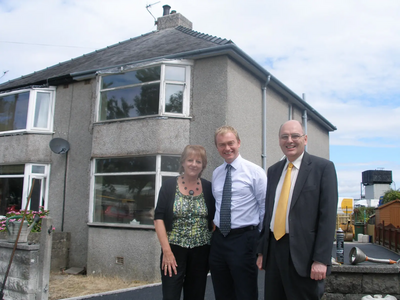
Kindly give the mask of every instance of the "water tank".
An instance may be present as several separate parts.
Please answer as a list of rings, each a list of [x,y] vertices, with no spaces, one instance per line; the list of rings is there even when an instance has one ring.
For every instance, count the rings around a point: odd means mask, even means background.
[[[368,185],[379,184],[391,184],[392,182],[392,171],[382,170],[370,170],[362,172],[362,184],[366,186]]]

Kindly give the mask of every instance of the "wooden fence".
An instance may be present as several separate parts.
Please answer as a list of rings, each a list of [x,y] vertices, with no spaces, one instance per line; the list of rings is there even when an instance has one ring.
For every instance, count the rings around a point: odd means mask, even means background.
[[[384,247],[389,249],[397,253],[400,253],[400,229],[398,226],[397,228],[391,224],[385,226],[384,220],[383,222],[375,226],[375,243],[383,246]]]

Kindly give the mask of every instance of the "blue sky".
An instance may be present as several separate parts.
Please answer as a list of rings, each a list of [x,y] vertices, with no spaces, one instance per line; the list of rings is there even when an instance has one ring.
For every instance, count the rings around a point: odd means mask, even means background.
[[[0,20],[7,29],[0,32],[0,83],[16,78],[124,40],[155,30],[154,20],[145,7],[152,4],[148,9],[156,18],[162,15],[162,6],[167,4],[193,22],[193,30],[231,40],[300,97],[304,92],[308,103],[338,128],[330,136],[330,153],[338,174],[340,196],[360,198],[361,172],[368,170],[391,170],[393,174],[393,188],[400,189],[400,49],[400,1],[390,0],[285,0],[281,1],[265,0],[218,0],[189,1],[185,0],[158,1],[126,0],[111,1],[99,0],[0,0]]]

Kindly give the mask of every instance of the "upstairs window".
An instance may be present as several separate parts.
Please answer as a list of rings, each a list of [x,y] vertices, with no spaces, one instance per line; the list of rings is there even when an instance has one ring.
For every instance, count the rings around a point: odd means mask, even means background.
[[[129,72],[102,76],[100,83],[100,97],[99,114],[98,121],[104,121],[147,116],[166,115],[188,116],[189,112],[189,94],[188,90],[190,74],[190,67],[182,65],[165,65],[161,65],[144,68]]]
[[[52,129],[54,98],[55,90],[51,88],[46,89],[37,89],[23,90],[15,92],[0,94],[0,133],[10,133],[31,131],[36,132],[50,132]]]

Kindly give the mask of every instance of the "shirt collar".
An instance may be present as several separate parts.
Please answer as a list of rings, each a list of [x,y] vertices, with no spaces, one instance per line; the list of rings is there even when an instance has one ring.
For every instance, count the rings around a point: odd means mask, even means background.
[[[239,165],[240,167],[240,162],[242,159],[241,155],[239,154],[237,158],[231,163],[230,164],[235,170],[238,169]],[[225,170],[226,166],[228,163],[227,164],[225,160],[224,163],[224,168]]]
[[[292,162],[292,163],[297,170],[299,170],[301,165],[302,160],[304,155],[304,151],[296,160]],[[284,169],[286,170],[289,163],[288,159],[286,157],[286,163]]]

